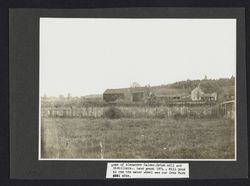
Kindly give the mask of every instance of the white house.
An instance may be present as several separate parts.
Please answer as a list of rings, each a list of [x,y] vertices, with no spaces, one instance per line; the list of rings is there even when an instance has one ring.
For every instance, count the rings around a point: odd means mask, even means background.
[[[204,93],[201,89],[199,85],[198,87],[197,87],[191,91],[191,97],[192,101],[197,101],[201,100],[201,98]]]

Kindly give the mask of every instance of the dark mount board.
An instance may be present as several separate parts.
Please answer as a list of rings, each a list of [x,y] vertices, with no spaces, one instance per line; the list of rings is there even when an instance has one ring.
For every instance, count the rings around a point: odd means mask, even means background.
[[[246,101],[246,71],[245,34],[245,13],[243,8],[109,8],[105,9],[9,9],[9,37],[10,81],[10,177],[18,179],[105,179],[106,171],[107,161],[38,161],[38,140],[39,96],[39,18],[44,17],[54,17],[59,18],[63,17],[78,18],[233,18],[237,19],[237,161],[187,161],[190,166],[190,179],[240,178],[246,178],[248,174],[247,122]],[[165,161],[168,162],[176,162],[174,161]]]

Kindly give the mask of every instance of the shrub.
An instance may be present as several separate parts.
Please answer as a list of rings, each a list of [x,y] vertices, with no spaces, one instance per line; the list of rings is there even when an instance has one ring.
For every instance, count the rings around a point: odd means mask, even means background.
[[[165,114],[162,110],[161,112],[156,112],[155,115],[156,118],[166,118],[166,112]]]
[[[174,113],[173,116],[174,119],[179,120],[177,119],[182,119],[184,117],[178,112],[176,113]]]
[[[123,114],[121,110],[115,107],[109,107],[108,109],[104,110],[104,117],[111,119],[117,119],[123,117]]]

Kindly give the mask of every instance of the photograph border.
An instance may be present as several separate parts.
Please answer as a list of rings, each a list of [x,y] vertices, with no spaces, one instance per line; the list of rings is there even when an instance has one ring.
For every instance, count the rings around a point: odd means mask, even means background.
[[[118,18],[122,17],[131,18],[137,17],[158,18],[237,18],[237,74],[236,79],[237,84],[236,97],[236,105],[237,123],[241,123],[241,125],[237,124],[237,161],[224,161],[222,160],[214,161],[203,160],[198,162],[196,161],[182,160],[190,163],[190,178],[196,179],[209,178],[232,178],[247,177],[247,149],[246,95],[245,48],[245,15],[244,8],[110,8],[104,9],[10,9],[10,138],[11,177],[20,178],[25,178],[54,179],[58,178],[65,179],[78,179],[82,178],[87,179],[104,179],[107,161],[112,161],[112,159],[101,161],[94,159],[87,161],[72,161],[72,159],[65,161],[40,161],[37,159],[38,155],[37,147],[38,143],[38,118],[39,104],[37,98],[39,95],[39,87],[37,83],[39,79],[39,41],[38,32],[39,34],[39,17],[72,17],[70,18],[83,17],[99,18],[103,17]],[[175,159],[164,159],[163,162],[175,162],[181,160]],[[59,170],[65,166],[73,172]],[[23,110],[29,110],[31,115],[27,115]],[[201,173],[200,169],[206,168],[206,172]],[[143,159],[135,159],[139,162],[144,161]],[[26,105],[29,100],[31,105]],[[125,161],[132,161],[129,158]],[[27,80],[31,81],[27,85]],[[33,91],[28,90],[33,87]],[[27,133],[27,128],[31,131]],[[157,160],[153,158],[152,162]],[[94,163],[95,167],[91,168]],[[27,148],[23,148],[26,144]]]

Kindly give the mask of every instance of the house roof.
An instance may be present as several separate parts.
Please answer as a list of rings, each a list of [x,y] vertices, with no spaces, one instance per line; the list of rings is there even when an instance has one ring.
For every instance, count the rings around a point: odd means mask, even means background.
[[[195,88],[191,91],[194,92],[198,91],[202,93],[203,93],[203,91],[199,86]]]

